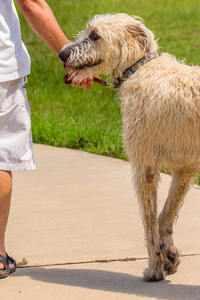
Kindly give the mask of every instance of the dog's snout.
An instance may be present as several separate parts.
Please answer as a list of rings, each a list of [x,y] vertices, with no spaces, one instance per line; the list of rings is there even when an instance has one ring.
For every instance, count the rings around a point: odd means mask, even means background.
[[[61,51],[58,56],[59,56],[60,60],[64,62],[66,62],[68,59],[70,55],[70,51],[66,50],[68,49],[65,49],[61,50]]]

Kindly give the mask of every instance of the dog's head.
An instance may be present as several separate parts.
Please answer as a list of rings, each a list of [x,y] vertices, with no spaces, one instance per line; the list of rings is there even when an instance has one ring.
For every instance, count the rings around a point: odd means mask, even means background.
[[[145,27],[141,20],[137,17],[133,17],[122,13],[117,14],[96,15],[88,24],[87,29],[80,33],[78,39],[74,42],[68,45],[64,46],[59,55],[60,59],[73,70],[78,73],[92,69],[93,74],[97,75],[101,73],[108,74],[112,74],[116,77],[121,75],[125,69],[129,67],[146,54],[157,50],[157,44],[151,31]]]

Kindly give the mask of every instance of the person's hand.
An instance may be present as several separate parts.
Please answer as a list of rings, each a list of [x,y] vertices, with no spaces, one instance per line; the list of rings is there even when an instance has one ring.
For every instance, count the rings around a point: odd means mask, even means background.
[[[87,89],[88,91],[91,90],[93,83],[93,78],[92,71],[89,75],[89,76],[80,81],[81,80],[77,80],[77,78],[76,74],[75,74],[71,71],[69,67],[65,66],[63,67],[68,71],[70,76],[71,76],[72,83],[71,84],[72,86],[77,87],[84,88],[87,84]]]

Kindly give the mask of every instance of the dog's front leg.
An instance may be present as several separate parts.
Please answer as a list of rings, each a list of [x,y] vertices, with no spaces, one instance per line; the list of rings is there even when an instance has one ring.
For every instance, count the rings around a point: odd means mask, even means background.
[[[173,225],[183,201],[184,198],[188,190],[193,177],[196,175],[196,171],[189,171],[187,172],[175,172],[172,178],[172,182],[168,197],[163,209],[159,217],[159,228],[161,243],[163,246],[162,252],[163,256],[164,270],[166,275],[170,275],[176,272],[178,268],[179,263],[180,263],[178,251],[174,245],[174,242],[172,237],[173,229]]]
[[[144,273],[144,277],[146,281],[159,281],[164,279],[163,266],[161,249],[160,244],[159,230],[157,214],[157,189],[160,176],[158,171],[153,169],[149,167],[144,168],[146,169],[137,170],[135,176],[135,181],[137,192],[139,202],[141,210],[146,238],[146,242],[149,258],[149,264],[148,268]]]

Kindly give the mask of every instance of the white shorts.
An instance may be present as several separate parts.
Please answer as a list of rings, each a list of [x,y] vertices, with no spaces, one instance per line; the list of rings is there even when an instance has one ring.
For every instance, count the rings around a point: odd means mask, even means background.
[[[0,170],[19,171],[36,169],[32,151],[33,147],[31,129],[30,110],[30,106],[27,100],[25,85],[25,77],[19,79],[7,82],[0,83]]]

